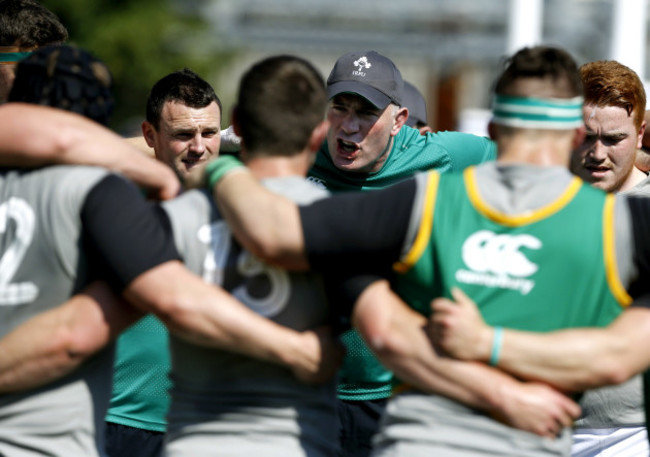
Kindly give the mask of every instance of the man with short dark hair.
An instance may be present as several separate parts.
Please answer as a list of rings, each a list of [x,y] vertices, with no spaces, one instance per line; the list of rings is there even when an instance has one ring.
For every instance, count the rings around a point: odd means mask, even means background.
[[[312,456],[335,457],[337,448],[336,401],[336,380],[317,386],[307,385],[295,379],[289,371],[251,358],[189,344],[172,336],[171,341],[173,387],[165,452],[168,457],[207,457],[219,454],[234,456]],[[297,57],[282,55],[265,58],[255,64],[242,75],[232,121],[235,132],[241,139],[241,156],[248,168],[266,187],[297,202],[307,203],[326,196],[327,192],[305,178],[328,128],[322,116],[327,100],[323,78],[310,63]],[[254,311],[281,324],[297,329],[312,328],[330,323],[330,313],[321,276],[314,273],[292,273],[264,263],[242,248],[232,237],[226,223],[215,207],[211,196],[206,191],[188,191],[174,201],[162,204],[170,216],[178,247],[188,266],[207,281],[222,285]]]
[[[650,179],[635,166],[635,159],[646,130],[645,114],[646,96],[643,84],[635,71],[616,61],[593,61],[581,66],[580,71],[584,89],[583,117],[586,128],[586,139],[572,154],[571,171],[596,187],[609,192],[631,195],[650,196]],[[635,456],[648,454],[648,446],[642,386],[642,376],[638,375],[622,384],[586,391],[579,401],[584,413],[574,424],[572,455],[576,457],[593,457],[605,454]],[[549,344],[542,344],[543,349],[549,348]]]
[[[222,108],[221,103],[210,84],[188,68],[168,74],[155,83],[150,92],[146,107],[146,119],[142,124],[142,133],[149,147],[153,148],[156,158],[170,166],[182,180],[186,179],[195,168],[203,166],[212,157],[216,157],[219,151]]]
[[[167,423],[166,417],[170,400],[169,391],[172,385],[169,375],[170,363],[168,332],[162,322],[154,315],[149,315],[140,320],[121,335],[117,342],[113,392],[107,415],[107,451],[111,457],[153,457],[158,455],[162,449]],[[168,165],[183,181],[219,153],[221,112],[221,102],[210,84],[190,69],[186,68],[166,75],[153,85],[146,103],[146,120],[141,123],[144,138],[153,151],[157,160]]]

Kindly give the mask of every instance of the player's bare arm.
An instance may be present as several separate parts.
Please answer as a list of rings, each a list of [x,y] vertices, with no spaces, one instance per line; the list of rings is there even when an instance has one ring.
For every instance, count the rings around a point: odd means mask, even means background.
[[[0,340],[0,393],[16,392],[36,388],[54,381],[73,371],[83,362],[116,337],[119,333],[143,315],[113,293],[104,282],[95,282],[60,306],[35,316],[13,330]]]
[[[498,367],[522,378],[543,381],[561,389],[577,391],[623,382],[650,366],[650,354],[638,349],[644,347],[650,327],[650,310],[642,307],[633,307],[623,312],[612,324],[604,328],[567,329],[548,333],[522,332],[503,328]],[[492,352],[495,330],[484,323],[474,302],[456,288],[453,293],[455,301],[439,298],[432,303],[433,313],[430,336],[450,355],[466,360],[488,361]]]
[[[546,385],[539,383],[523,383],[500,371],[478,363],[463,362],[440,356],[434,348],[426,332],[427,319],[407,306],[391,289],[387,281],[376,281],[365,289],[356,302],[353,317],[354,324],[379,359],[401,379],[408,384],[424,392],[441,394],[472,407],[488,411],[512,426],[544,436],[555,437],[562,427],[570,426],[573,420],[579,416],[580,408],[569,398]]]
[[[115,286],[131,304],[146,312],[154,313],[174,332],[196,344],[211,345],[288,366],[298,372],[319,374],[322,353],[329,353],[313,344],[313,335],[306,335],[281,326],[257,314],[219,287],[205,283],[202,278],[191,273],[182,263],[174,244],[171,226],[163,210],[152,206],[143,199],[133,184],[115,175],[109,175],[93,188],[86,198],[81,218],[89,242],[98,253],[93,257],[102,261],[106,270],[113,275]],[[120,214],[120,224],[112,224],[115,214]]]
[[[306,382],[318,382],[328,380],[336,373],[341,356],[339,344],[326,332],[318,331],[298,332],[275,323],[254,312],[222,289],[207,283],[189,271],[178,261],[168,261],[136,277],[124,290],[125,298],[143,310],[155,313],[173,333],[195,344],[214,347],[239,353],[289,367],[298,378]]]
[[[288,269],[305,270],[308,266],[304,250],[304,242],[297,204],[266,190],[244,167],[237,167],[230,170],[217,181],[213,188],[213,194],[220,211],[226,219],[230,228],[237,239],[245,248],[260,258]],[[222,162],[228,158],[220,158]]]
[[[31,168],[51,164],[72,164],[101,166],[123,174],[158,198],[167,199],[177,195],[180,188],[179,181],[169,168],[144,154],[111,131],[79,115],[47,107],[16,103],[9,103],[0,107],[0,130],[3,140],[0,150],[0,164],[13,167],[23,166]]]

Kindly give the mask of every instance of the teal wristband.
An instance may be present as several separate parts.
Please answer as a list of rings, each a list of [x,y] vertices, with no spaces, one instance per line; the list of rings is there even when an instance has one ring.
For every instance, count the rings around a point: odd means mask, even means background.
[[[224,177],[226,174],[235,169],[244,167],[243,163],[235,157],[231,155],[224,155],[215,160],[210,162],[206,167],[205,171],[207,178],[209,189],[213,189],[220,179]]]
[[[500,355],[503,339],[503,331],[502,327],[494,327],[494,332],[493,337],[491,354],[489,362],[490,366],[496,366],[498,363]]]

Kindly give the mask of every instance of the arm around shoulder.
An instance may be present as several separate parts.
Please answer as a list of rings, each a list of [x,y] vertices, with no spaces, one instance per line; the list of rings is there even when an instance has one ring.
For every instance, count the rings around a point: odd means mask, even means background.
[[[100,125],[76,114],[52,108],[18,103],[8,103],[0,107],[0,136],[4,139],[0,144],[0,165],[12,167],[36,167],[53,164],[68,164],[100,166],[122,173],[144,188],[149,189],[154,196],[165,199],[171,198],[179,193],[180,183],[170,168],[146,155],[127,143],[123,138]]]
[[[237,240],[250,252],[266,261],[289,269],[303,270],[309,267],[304,252],[304,243],[301,224],[297,204],[266,189],[233,157],[221,157],[206,166],[207,180],[212,188],[215,201]]]

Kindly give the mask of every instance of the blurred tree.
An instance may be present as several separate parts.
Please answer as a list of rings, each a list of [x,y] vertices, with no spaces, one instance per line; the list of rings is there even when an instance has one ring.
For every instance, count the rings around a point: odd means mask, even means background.
[[[68,29],[71,43],[85,48],[107,63],[114,77],[116,105],[111,125],[117,130],[124,133],[142,120],[149,89],[158,79],[170,72],[189,67],[210,82],[221,68],[229,61],[230,56],[222,51],[216,52],[209,42],[207,22],[202,20],[200,15],[201,7],[207,0],[197,0],[187,3],[173,3],[168,0],[41,0],[42,4],[55,13]]]

